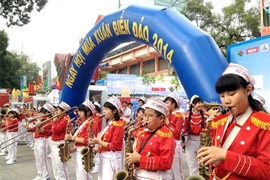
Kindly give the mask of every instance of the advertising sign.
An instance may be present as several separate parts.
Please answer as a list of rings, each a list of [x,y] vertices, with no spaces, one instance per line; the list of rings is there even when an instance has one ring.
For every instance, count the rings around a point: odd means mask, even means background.
[[[229,62],[237,63],[238,64],[242,65],[246,68],[248,69],[248,70],[255,79],[256,83],[255,84],[255,92],[262,96],[266,101],[268,109],[269,112],[270,108],[270,78],[269,80],[270,74],[270,52],[269,48],[270,44],[270,35],[266,36],[264,36],[260,38],[254,39],[236,44],[229,46],[228,47],[228,58]]]
[[[260,0],[261,14],[261,35],[264,36],[270,34],[270,0]]]

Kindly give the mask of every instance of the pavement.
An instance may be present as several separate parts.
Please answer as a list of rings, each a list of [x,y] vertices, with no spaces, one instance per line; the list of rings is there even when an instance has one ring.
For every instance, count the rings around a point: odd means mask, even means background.
[[[33,151],[32,149],[22,144],[18,145],[17,156],[17,162],[14,164],[10,165],[6,165],[5,160],[5,156],[0,156],[0,180],[32,180],[36,175],[36,171],[35,160]],[[76,180],[75,169],[73,163],[74,165],[74,160],[72,157],[68,162],[68,169],[69,179],[72,180]],[[185,180],[188,176],[188,169],[186,161],[186,157],[184,153],[183,164],[183,169]],[[50,180],[55,180],[53,176],[53,173],[51,163],[51,161],[48,157],[49,166]],[[93,180],[97,180],[97,174],[94,174]]]

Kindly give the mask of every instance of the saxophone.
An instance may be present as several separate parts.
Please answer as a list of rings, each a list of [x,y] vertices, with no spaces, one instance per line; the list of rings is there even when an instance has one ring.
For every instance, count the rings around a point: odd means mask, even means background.
[[[65,163],[71,158],[70,153],[69,141],[67,140],[66,140],[62,143],[58,144],[59,152],[59,154],[61,162]],[[70,133],[69,122],[68,120],[66,127],[66,134],[69,134]]]
[[[114,176],[114,180],[135,180],[135,176],[133,174],[134,165],[132,164],[128,164],[126,161],[125,165],[125,169],[123,169],[117,172],[116,173]],[[135,128],[129,130],[128,132],[128,136],[126,140],[126,148],[125,146],[126,152],[124,153],[131,153],[133,152],[132,147],[132,135],[131,137],[132,132],[140,128],[145,126],[145,124],[143,124]]]
[[[86,172],[90,172],[94,167],[95,166],[94,161],[94,157],[96,153],[96,151],[95,151],[93,146],[89,144],[88,143],[88,147],[84,147],[80,152],[83,157],[82,156],[84,168]],[[105,116],[101,116],[99,117],[94,119],[90,122],[88,135],[88,139],[94,137],[93,130],[93,123],[100,118],[104,117]]]
[[[221,110],[221,108],[219,108],[214,114],[207,119],[205,123],[205,127],[200,134],[200,147],[210,146],[212,145],[210,133],[210,122],[216,117],[221,114],[226,114],[224,113],[228,112],[229,108],[226,108]],[[187,178],[187,180],[206,180],[210,179],[210,176],[212,173],[211,167],[210,169],[209,166],[205,166],[202,164],[200,164],[199,169],[199,175],[193,175]]]

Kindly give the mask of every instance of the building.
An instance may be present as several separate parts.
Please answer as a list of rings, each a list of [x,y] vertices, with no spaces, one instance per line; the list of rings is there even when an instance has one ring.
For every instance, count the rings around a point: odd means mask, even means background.
[[[171,65],[165,60],[161,56],[154,48],[138,42],[132,42],[114,50],[107,54],[105,58],[100,65],[100,71],[107,71],[108,73],[119,74],[133,74],[140,75],[144,74],[155,75],[171,75],[172,71]]]

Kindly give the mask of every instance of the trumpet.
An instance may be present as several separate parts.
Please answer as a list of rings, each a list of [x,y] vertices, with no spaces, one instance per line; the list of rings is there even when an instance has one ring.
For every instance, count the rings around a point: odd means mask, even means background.
[[[29,131],[25,131],[25,132],[19,134],[15,136],[0,144],[1,149],[1,150],[17,142],[18,140],[19,142],[20,136],[21,136],[27,133]],[[44,124],[63,114],[67,112],[66,111],[61,113],[60,113],[46,120],[39,123],[37,123],[35,127],[38,128],[42,126]],[[48,114],[44,115],[38,116],[34,118],[32,118],[32,120],[35,119],[35,120],[39,118],[45,117],[50,115],[52,114]],[[17,138],[19,139],[3,147],[1,147],[4,144],[15,139]],[[77,108],[77,106],[72,107],[70,110],[72,110],[72,111],[67,114],[69,114],[73,112],[74,111],[73,109]],[[22,137],[29,137],[27,136],[32,135],[32,133],[29,134],[25,136]]]
[[[64,111],[58,114],[57,114],[50,118],[44,121],[36,123],[36,127],[39,127],[48,122],[56,118],[57,117],[62,115],[68,112],[68,114],[70,114],[74,112],[77,108],[77,106],[75,106],[73,107],[67,111]]]

